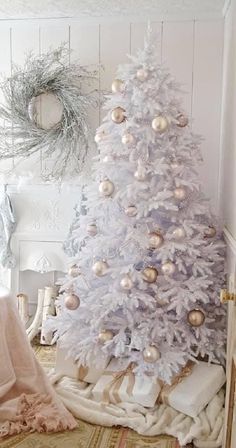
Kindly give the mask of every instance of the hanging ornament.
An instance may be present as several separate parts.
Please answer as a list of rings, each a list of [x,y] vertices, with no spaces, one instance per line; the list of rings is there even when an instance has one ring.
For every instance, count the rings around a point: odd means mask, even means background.
[[[162,235],[158,232],[152,232],[148,235],[149,241],[149,248],[152,249],[156,249],[161,247],[164,241],[164,239]]]
[[[146,80],[148,77],[148,71],[143,68],[141,68],[137,70],[136,76],[138,80],[142,82]]]
[[[182,201],[182,200],[186,199],[187,194],[185,189],[183,187],[179,187],[174,190],[174,195],[175,199]]]
[[[74,294],[69,294],[69,295],[65,297],[64,302],[67,309],[72,310],[76,310],[80,305],[80,300],[78,296]]]
[[[169,123],[166,117],[160,115],[156,117],[152,120],[152,127],[154,131],[159,133],[163,133],[168,129],[169,125]]]
[[[179,167],[180,166],[178,162],[172,162],[170,165],[171,169],[174,170],[178,169]]]
[[[135,171],[134,175],[135,179],[139,181],[139,182],[143,182],[144,181],[147,179],[147,173],[145,168],[143,167],[137,167],[139,168]]]
[[[125,133],[122,137],[122,143],[125,145],[132,145],[134,142],[134,136],[130,133],[126,132],[128,133]]]
[[[119,106],[112,111],[111,116],[113,122],[118,124],[122,123],[125,119],[125,110]]]
[[[119,79],[114,79],[116,80],[113,80],[111,87],[113,93],[116,93],[121,92],[121,94],[124,90],[125,86],[123,81]]]
[[[94,274],[100,277],[105,275],[109,266],[105,260],[102,260],[95,262],[92,267],[92,272],[93,270]]]
[[[104,179],[106,180],[101,181],[99,187],[99,192],[104,196],[111,196],[114,191],[114,184],[108,179]]]
[[[162,269],[162,273],[165,275],[170,275],[174,274],[176,268],[174,263],[170,261],[168,261],[164,263],[161,268]]]
[[[186,235],[186,234],[185,230],[181,227],[176,227],[178,228],[174,229],[173,233],[173,237],[176,239],[181,239],[185,237]]]
[[[97,225],[95,223],[91,223],[89,224],[88,224],[86,228],[88,235],[92,236],[96,236],[97,232]]]
[[[110,154],[108,155],[107,155],[103,158],[103,162],[106,163],[113,162],[115,160],[113,156]]]
[[[145,282],[149,283],[153,283],[157,280],[158,274],[158,273],[157,269],[151,266],[149,266],[145,268],[144,269],[142,272],[142,277]]]
[[[143,351],[143,358],[145,362],[150,363],[154,363],[160,359],[161,355],[157,347],[153,345],[148,345]]]
[[[122,287],[122,289],[126,290],[130,290],[133,286],[133,282],[129,275],[125,275],[124,278],[123,276],[120,282],[120,286]]]
[[[130,217],[135,217],[137,214],[137,209],[135,205],[132,205],[128,206],[125,210],[125,214]]]
[[[214,226],[208,226],[205,230],[204,232],[205,238],[212,238],[216,236],[216,230]]]
[[[105,134],[104,132],[97,132],[94,138],[94,139],[96,143],[100,143],[104,138]]]
[[[205,320],[205,315],[203,311],[199,309],[192,309],[188,314],[188,318],[187,316],[188,323],[194,327],[200,327],[198,326],[204,325],[203,324]]]
[[[186,116],[182,114],[181,114],[177,117],[178,123],[177,125],[180,127],[185,127],[187,126],[189,121],[187,116]]]
[[[75,264],[73,265],[69,268],[68,273],[70,276],[75,278],[76,277],[80,275],[81,273],[80,268]]]
[[[99,333],[98,338],[99,342],[103,343],[103,344],[113,339],[113,335],[114,336],[112,331],[110,330],[103,330]]]

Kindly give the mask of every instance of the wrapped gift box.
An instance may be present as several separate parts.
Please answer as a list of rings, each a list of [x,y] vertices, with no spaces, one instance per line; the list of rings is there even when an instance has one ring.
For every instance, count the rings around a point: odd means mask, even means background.
[[[85,366],[80,365],[79,361],[75,362],[72,357],[68,356],[67,350],[58,343],[57,345],[56,354],[55,373],[59,373],[63,376],[67,376],[79,380],[89,383],[96,383],[101,376],[104,370],[109,362],[110,358],[108,357],[104,357],[104,361],[101,368],[96,368],[95,366],[91,366],[91,368],[83,367]]]
[[[219,365],[209,364],[205,362],[200,362],[198,363],[188,364],[181,374],[173,380],[172,386],[164,385],[160,394],[159,401],[168,404],[173,408],[193,418],[195,418],[205,407],[223,386],[226,380],[225,373],[223,367]]]
[[[153,407],[155,404],[161,389],[160,384],[152,377],[145,375],[139,376],[134,374],[133,371],[134,365],[129,364],[126,359],[113,359],[109,364],[107,368],[92,390],[93,396],[96,401],[108,403],[131,402],[138,403],[145,407]]]

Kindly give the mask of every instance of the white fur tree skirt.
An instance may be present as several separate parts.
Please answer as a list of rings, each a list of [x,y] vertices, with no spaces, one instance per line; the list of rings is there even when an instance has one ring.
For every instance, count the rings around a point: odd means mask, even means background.
[[[99,403],[93,400],[91,392],[93,386],[67,377],[60,377],[55,374],[51,376],[51,381],[54,385],[56,391],[69,411],[76,417],[86,421],[90,423],[105,426],[114,426],[119,425],[131,428],[140,434],[150,436],[165,434],[173,436],[177,438],[181,446],[183,446],[193,441],[197,448],[214,448],[221,447],[222,443],[224,416],[224,392],[222,390],[217,394],[203,411],[194,419],[183,414],[165,405],[159,405],[152,409],[145,408],[140,405],[132,403],[123,403],[115,405]]]

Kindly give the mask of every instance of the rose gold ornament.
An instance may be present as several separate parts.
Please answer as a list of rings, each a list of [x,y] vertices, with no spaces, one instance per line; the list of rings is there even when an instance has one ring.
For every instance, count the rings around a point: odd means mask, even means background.
[[[149,266],[145,268],[144,269],[142,272],[142,277],[144,281],[148,283],[152,283],[156,282],[158,276],[158,272],[157,269],[151,266]]]
[[[199,309],[192,309],[188,314],[188,318],[187,316],[188,322],[188,323],[194,327],[198,327],[202,325],[205,321],[205,315],[203,311]]]
[[[135,217],[137,214],[137,209],[135,205],[132,205],[128,206],[125,210],[125,214],[130,217]]]
[[[114,191],[114,184],[108,179],[104,179],[106,180],[101,181],[99,185],[99,192],[104,196],[111,196]]]
[[[75,264],[73,265],[69,268],[68,273],[71,277],[76,277],[81,274],[80,268]]]
[[[125,110],[119,106],[112,111],[111,116],[113,122],[118,124],[122,123],[125,119]]]
[[[91,223],[89,224],[88,224],[86,228],[88,235],[92,236],[96,236],[97,232],[97,225],[95,223]]]
[[[125,133],[122,137],[122,143],[125,145],[132,145],[134,142],[134,136],[130,133]]]
[[[105,134],[104,132],[99,132],[95,135],[94,139],[96,143],[100,143],[104,138]]]
[[[153,345],[148,345],[143,351],[143,358],[145,362],[150,363],[154,363],[160,359],[161,355],[157,347]]]
[[[80,305],[80,300],[78,296],[74,294],[69,294],[69,295],[65,297],[64,302],[67,309],[72,310],[76,310]]]
[[[159,248],[163,245],[164,239],[162,235],[160,233],[156,232],[152,232],[148,235],[149,241],[149,248],[151,249],[155,249]]]
[[[186,234],[185,230],[181,227],[176,227],[178,228],[174,229],[173,233],[173,237],[176,239],[181,239],[185,237],[186,235]]]
[[[116,93],[121,92],[121,94],[124,90],[124,83],[123,81],[119,79],[114,79],[116,80],[113,80],[111,87],[113,93]]]
[[[184,116],[186,115],[180,114],[177,118],[178,122],[178,126],[181,127],[185,127],[187,126],[189,121],[188,118],[189,117]]]
[[[122,289],[126,290],[130,290],[133,286],[133,282],[129,275],[125,275],[125,276],[121,278],[120,285],[122,288]]]
[[[143,68],[141,68],[137,70],[136,76],[138,80],[142,82],[146,80],[148,77],[148,71]]]
[[[163,133],[168,129],[169,125],[169,123],[166,117],[160,115],[160,116],[155,117],[152,121],[152,127],[154,131],[159,133]]]
[[[99,342],[103,343],[103,344],[113,339],[113,335],[114,336],[112,331],[110,330],[103,330],[99,333],[98,338]]]
[[[174,263],[170,261],[166,261],[168,262],[163,263],[162,268],[161,266],[162,272],[165,275],[170,275],[174,274],[176,268]]]
[[[92,267],[92,272],[93,270],[94,274],[100,277],[105,275],[109,266],[105,260],[102,260],[95,262]]]
[[[215,227],[211,226],[210,226],[206,228],[204,232],[205,237],[208,238],[212,238],[216,236],[216,231]]]
[[[185,199],[187,195],[186,191],[183,187],[179,187],[174,190],[174,195],[175,199],[179,200],[181,201]]]

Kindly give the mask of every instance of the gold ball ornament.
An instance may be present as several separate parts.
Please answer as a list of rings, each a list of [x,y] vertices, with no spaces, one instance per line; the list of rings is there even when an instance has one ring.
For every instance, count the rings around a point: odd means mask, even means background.
[[[188,314],[188,315],[187,319],[189,324],[194,327],[199,327],[204,324],[205,320],[205,315],[202,310],[198,309],[192,309]]]
[[[97,225],[95,223],[91,223],[89,224],[88,224],[86,228],[88,235],[92,236],[96,236],[97,232]]]
[[[142,82],[146,80],[148,78],[148,74],[149,74],[147,70],[143,68],[141,68],[137,70],[136,76],[138,80]]]
[[[72,310],[76,310],[80,305],[80,300],[78,296],[74,294],[69,294],[69,295],[65,297],[64,302],[67,309]]]
[[[143,358],[145,362],[150,363],[154,363],[160,359],[161,355],[157,347],[153,345],[149,345],[151,346],[147,346],[143,351]]]
[[[81,273],[80,268],[75,264],[73,265],[69,268],[68,273],[70,276],[75,278],[76,277],[80,275]]]
[[[151,249],[155,249],[159,248],[163,245],[164,239],[162,235],[160,233],[156,232],[152,232],[148,235],[149,241],[149,248]]]
[[[206,228],[204,232],[205,237],[208,238],[212,238],[216,236],[216,231],[215,227],[211,226],[210,226]]]
[[[161,266],[162,272],[165,275],[170,275],[174,274],[176,268],[174,263],[170,261],[166,261],[168,262],[163,263],[162,268]]]
[[[104,276],[106,274],[108,267],[108,265],[106,261],[105,260],[102,260],[95,262],[92,267],[92,270],[95,275],[99,277]]]
[[[111,116],[113,122],[118,124],[122,123],[125,119],[125,110],[119,106],[112,111]]]
[[[103,343],[103,344],[113,339],[113,335],[114,336],[112,331],[110,330],[103,330],[99,333],[98,338],[99,342]]]
[[[160,116],[155,117],[152,121],[152,127],[155,132],[159,133],[163,133],[168,129],[169,125],[169,123],[166,117],[160,115]]]
[[[156,282],[158,276],[158,272],[157,269],[151,266],[149,266],[145,268],[144,269],[142,272],[142,277],[144,281],[148,283],[152,283]]]
[[[176,239],[181,239],[185,237],[186,235],[186,234],[185,230],[181,227],[176,227],[178,228],[174,229],[173,233],[173,237]]]
[[[129,217],[134,217],[136,216],[138,211],[137,212],[137,207],[135,205],[132,205],[128,206],[125,210],[125,214]]]
[[[112,195],[112,194],[114,191],[114,184],[108,179],[104,179],[106,180],[101,181],[99,187],[99,191],[102,195],[107,197]]]
[[[125,145],[132,145],[134,142],[134,136],[130,133],[125,133],[122,137],[122,143]]]
[[[129,275],[126,275],[121,279],[120,284],[121,288],[125,290],[130,290],[133,286],[133,282]]]
[[[114,79],[116,80],[113,80],[111,87],[112,92],[115,93],[120,93],[118,92],[122,93],[124,90],[124,83],[123,81],[119,79]]]
[[[174,194],[175,199],[179,200],[180,201],[185,200],[187,196],[187,192],[186,191],[183,187],[180,187],[175,189],[173,194]]]
[[[104,138],[105,134],[104,132],[99,132],[95,135],[94,139],[96,143],[100,143]]]
[[[187,126],[189,122],[188,117],[182,114],[180,114],[177,118],[178,122],[178,126],[181,127],[185,127]]]

